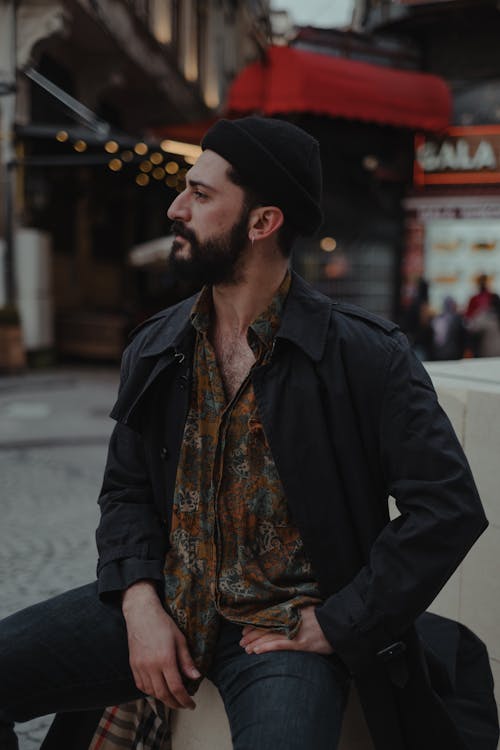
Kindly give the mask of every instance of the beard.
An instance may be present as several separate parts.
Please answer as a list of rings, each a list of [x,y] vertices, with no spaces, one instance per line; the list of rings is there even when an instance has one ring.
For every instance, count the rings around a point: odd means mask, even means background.
[[[178,241],[173,242],[168,264],[168,269],[178,280],[200,285],[235,284],[242,278],[242,262],[244,253],[248,240],[248,222],[249,212],[248,208],[244,207],[239,217],[231,229],[223,235],[211,238],[203,242],[199,241],[195,233],[186,227],[182,222],[174,221],[171,229],[174,234],[182,237],[190,242],[190,257],[181,257],[178,252],[182,245]]]

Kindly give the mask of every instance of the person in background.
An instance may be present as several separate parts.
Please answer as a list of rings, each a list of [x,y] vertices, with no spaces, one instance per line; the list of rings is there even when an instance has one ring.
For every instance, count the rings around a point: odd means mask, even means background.
[[[468,320],[472,320],[477,314],[486,310],[489,308],[491,301],[492,293],[488,287],[488,277],[485,273],[478,276],[477,281],[478,290],[476,294],[472,295],[468,302],[465,313],[465,318]]]
[[[413,350],[422,362],[431,358],[432,346],[432,338],[433,334],[431,324],[433,314],[429,302],[429,283],[423,278],[419,278],[417,284],[414,296],[407,309],[400,324],[407,335]]]
[[[477,344],[477,357],[500,357],[500,295],[492,293],[490,297],[490,302],[489,307],[477,312],[473,318],[467,322],[467,330],[476,338]]]
[[[464,322],[462,316],[458,313],[456,301],[452,297],[448,296],[443,300],[443,308],[441,313],[433,317],[431,321],[432,333],[432,346],[430,359],[435,360],[452,360],[461,359],[464,355],[466,340],[466,331]]]
[[[480,356],[480,349],[481,333],[472,323],[477,315],[484,312],[489,309],[491,301],[492,293],[488,287],[488,275],[482,274],[477,277],[478,292],[470,297],[465,311],[464,316],[466,322],[467,336],[466,346],[469,353],[474,357]]]

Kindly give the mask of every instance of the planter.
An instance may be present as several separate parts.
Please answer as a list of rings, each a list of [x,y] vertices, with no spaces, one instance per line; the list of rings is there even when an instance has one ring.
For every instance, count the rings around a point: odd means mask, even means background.
[[[26,364],[26,356],[23,343],[21,324],[2,324],[0,327],[0,372],[15,373],[25,368]]]

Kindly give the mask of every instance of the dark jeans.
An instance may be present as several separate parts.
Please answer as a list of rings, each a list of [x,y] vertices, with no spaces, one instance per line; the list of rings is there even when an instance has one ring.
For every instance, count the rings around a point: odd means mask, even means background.
[[[348,685],[348,674],[335,656],[327,657],[318,654],[293,651],[280,651],[257,655],[247,655],[239,645],[242,630],[233,625],[227,625],[222,630],[209,678],[213,681],[222,696],[229,721],[234,750],[335,750],[338,744]]]
[[[119,606],[99,600],[94,582],[21,611],[0,622],[0,750],[17,750],[14,723],[57,712],[90,712],[107,706],[130,701],[142,695],[135,686],[129,666],[125,624]],[[336,748],[344,702],[344,679],[334,658],[295,652],[278,652],[265,656],[248,656],[238,645],[239,629],[229,625],[222,629],[211,677],[221,692],[231,724],[234,746],[237,750],[296,749],[332,750]],[[86,740],[66,736],[65,750],[73,750],[85,746]]]

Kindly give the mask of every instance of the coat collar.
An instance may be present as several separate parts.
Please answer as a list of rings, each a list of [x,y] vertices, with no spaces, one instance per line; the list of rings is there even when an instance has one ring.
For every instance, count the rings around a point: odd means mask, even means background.
[[[332,301],[312,288],[296,273],[292,271],[292,284],[283,311],[281,324],[276,338],[288,340],[300,347],[313,361],[320,361],[324,351],[331,312]],[[145,326],[145,340],[141,347],[140,358],[158,356],[169,350],[182,351],[184,343],[192,327],[189,315],[198,295],[194,295],[175,306],[154,316],[132,333],[133,337]]]
[[[192,308],[198,296],[198,293],[189,298],[147,320],[132,332],[131,336],[134,337],[140,332],[142,328],[146,328],[144,341],[141,347],[140,357],[158,356],[169,350],[177,351],[183,348],[183,342],[192,330],[190,315]]]
[[[298,275],[292,271],[292,284],[283,312],[282,322],[277,334],[277,338],[289,340],[303,350],[313,361],[317,362],[321,360],[326,344],[327,335],[331,316],[332,301],[328,298],[315,290]]]

